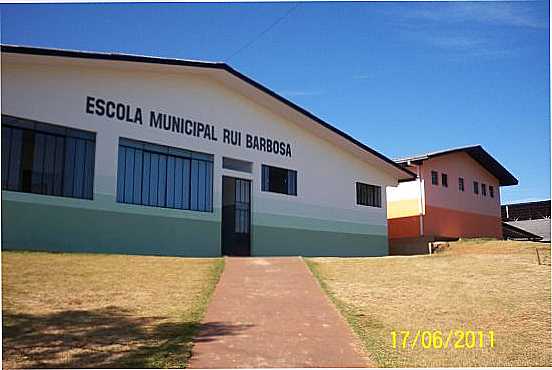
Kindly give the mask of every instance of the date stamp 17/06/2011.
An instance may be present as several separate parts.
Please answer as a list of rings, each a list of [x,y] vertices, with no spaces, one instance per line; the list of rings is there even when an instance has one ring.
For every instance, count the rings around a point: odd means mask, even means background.
[[[392,348],[395,349],[414,349],[418,348],[425,349],[456,349],[495,348],[495,334],[493,330],[484,331],[480,330],[451,329],[447,331],[435,330],[420,330],[414,331],[406,330],[394,331],[390,331]]]

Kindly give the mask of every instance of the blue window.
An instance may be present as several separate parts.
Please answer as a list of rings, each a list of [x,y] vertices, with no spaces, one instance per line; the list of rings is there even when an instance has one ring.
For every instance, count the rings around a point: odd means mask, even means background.
[[[94,162],[95,154],[95,133],[48,124],[10,116],[2,115],[2,189],[21,192],[88,199],[93,199]]]
[[[170,147],[121,138],[119,144],[117,184],[117,202],[157,207],[212,212],[213,174],[213,156],[211,155]]]

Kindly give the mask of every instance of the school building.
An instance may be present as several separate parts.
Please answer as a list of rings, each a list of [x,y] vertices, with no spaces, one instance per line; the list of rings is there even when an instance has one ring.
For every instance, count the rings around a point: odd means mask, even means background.
[[[217,63],[127,55],[3,45],[1,49],[2,119],[2,243],[3,249],[19,249],[187,256],[251,255],[360,256],[388,255],[388,237],[386,188],[416,178],[412,172],[274,92],[223,63]]]
[[[415,254],[428,252],[428,242],[454,240],[460,238],[488,237],[502,239],[502,228],[500,198],[500,186],[518,185],[518,180],[484,149],[479,145],[444,150],[396,160],[396,163],[417,174],[416,180],[401,183],[398,187],[387,188],[388,206],[388,217],[390,250],[391,254]]]

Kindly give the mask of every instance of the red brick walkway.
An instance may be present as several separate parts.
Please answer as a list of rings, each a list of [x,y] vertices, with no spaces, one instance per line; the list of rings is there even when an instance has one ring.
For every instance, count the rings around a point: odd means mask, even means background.
[[[303,261],[297,257],[279,258],[227,258],[225,268],[203,321],[203,325],[195,342],[189,367],[196,368],[324,367],[366,367],[370,365],[358,349],[358,341],[335,308],[325,295]]]

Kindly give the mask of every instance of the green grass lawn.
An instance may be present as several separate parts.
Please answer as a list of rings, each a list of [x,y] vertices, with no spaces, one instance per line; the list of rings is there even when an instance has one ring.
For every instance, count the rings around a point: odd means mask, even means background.
[[[313,258],[307,260],[308,265],[361,340],[366,351],[379,367],[397,367],[548,366],[552,366],[551,337],[551,266],[537,264],[535,247],[543,248],[550,261],[550,244],[475,240],[454,243],[446,250],[435,255],[373,258]],[[451,329],[494,330],[495,348],[489,348],[487,339],[485,348],[461,349],[423,349],[420,344],[414,348],[393,348],[391,331],[409,330],[414,333],[418,330],[441,330],[445,333]]]
[[[223,267],[223,259],[158,257],[94,254],[65,254],[34,252],[2,252],[3,364],[5,368],[72,367],[185,367],[191,352],[192,340]]]

